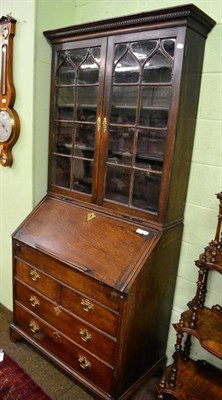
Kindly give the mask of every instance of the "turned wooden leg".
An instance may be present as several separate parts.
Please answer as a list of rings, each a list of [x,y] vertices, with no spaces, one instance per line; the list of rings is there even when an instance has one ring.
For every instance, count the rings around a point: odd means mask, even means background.
[[[177,333],[176,338],[175,352],[173,356],[173,363],[171,369],[169,381],[169,385],[172,387],[176,386],[175,385],[177,374],[177,367],[178,359],[182,351],[182,347],[181,345],[183,337],[183,333],[179,330]],[[179,327],[182,327],[183,325],[183,321],[181,318],[179,322]]]
[[[204,270],[204,274],[203,281],[201,289],[200,298],[200,307],[203,308],[204,306],[207,290],[207,281],[209,270]]]
[[[184,361],[187,361],[189,357],[190,353],[191,345],[191,335],[188,334],[184,345],[183,356]]]
[[[164,399],[164,397],[163,393],[160,392],[160,391],[165,389],[166,385],[166,380],[164,376],[163,376],[160,381],[157,385],[158,396],[158,400],[160,400]]]
[[[199,271],[198,277],[196,294],[194,299],[192,302],[191,315],[189,323],[189,327],[192,329],[194,329],[195,328],[197,313],[198,308],[202,306],[203,308],[203,303],[205,298],[206,290],[207,271],[204,269],[200,268]]]

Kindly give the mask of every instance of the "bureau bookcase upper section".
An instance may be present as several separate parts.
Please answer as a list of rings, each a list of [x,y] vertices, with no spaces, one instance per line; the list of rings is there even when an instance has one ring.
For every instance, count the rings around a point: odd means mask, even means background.
[[[190,166],[198,100],[205,39],[214,22],[193,5],[176,8],[93,23],[44,32],[52,47],[49,166],[49,182],[48,191],[52,195],[89,203],[96,208],[98,207],[162,225],[174,222],[182,219]]]

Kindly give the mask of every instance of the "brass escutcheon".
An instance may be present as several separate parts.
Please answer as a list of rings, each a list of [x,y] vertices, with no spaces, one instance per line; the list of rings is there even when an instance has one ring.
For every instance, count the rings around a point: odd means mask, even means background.
[[[86,312],[90,312],[88,311],[93,310],[94,305],[87,299],[82,299],[81,302],[82,307]]]
[[[81,356],[78,358],[78,361],[80,365],[81,368],[86,369],[91,367],[91,363],[85,358],[87,357]]]
[[[32,307],[35,307],[40,305],[40,302],[38,298],[37,300],[37,297],[33,295],[32,295],[29,300],[31,304]]]
[[[53,331],[53,336],[56,341],[61,337],[57,331],[55,331],[54,333]]]
[[[56,307],[54,307],[54,309],[56,316],[59,316],[61,312],[61,311],[58,306]]]
[[[29,324],[29,328],[30,327],[32,332],[35,333],[35,332],[40,330],[39,326],[36,321],[32,320],[31,320]]]
[[[95,214],[91,212],[92,213],[88,213],[87,216],[87,222],[95,218],[97,216]]]
[[[98,117],[97,120],[96,125],[97,131],[100,131],[101,127],[101,117]]]
[[[30,272],[30,276],[33,281],[38,281],[36,280],[40,279],[40,277],[39,273],[35,270],[31,270]]]
[[[79,332],[80,335],[82,340],[85,342],[86,342],[91,339],[91,335],[86,329],[82,328],[81,328]]]
[[[105,134],[107,129],[107,121],[106,117],[104,117],[102,126],[102,130],[103,134]]]

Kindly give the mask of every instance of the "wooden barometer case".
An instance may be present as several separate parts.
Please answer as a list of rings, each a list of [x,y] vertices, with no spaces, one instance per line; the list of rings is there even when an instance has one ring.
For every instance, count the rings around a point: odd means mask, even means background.
[[[50,109],[48,193],[13,234],[13,266],[14,314],[11,330],[11,340],[25,339],[58,365],[96,398],[106,400],[128,400],[140,386],[165,363],[165,355],[183,228],[183,217],[193,144],[205,42],[208,33],[215,22],[195,6],[189,5],[43,32],[52,49]]]
[[[16,111],[13,109],[15,98],[15,89],[13,83],[13,76],[12,72],[13,64],[13,38],[15,34],[15,28],[16,20],[9,16],[3,17],[0,20],[1,48],[1,71],[0,94],[0,164],[5,167],[12,165],[13,161],[11,151],[12,147],[18,139],[20,127],[19,118]]]

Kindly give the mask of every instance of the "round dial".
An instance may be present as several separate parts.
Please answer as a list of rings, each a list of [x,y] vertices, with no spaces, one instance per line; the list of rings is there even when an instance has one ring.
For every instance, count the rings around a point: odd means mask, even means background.
[[[0,142],[5,142],[10,138],[12,131],[13,125],[13,121],[8,111],[4,110],[0,110]]]

